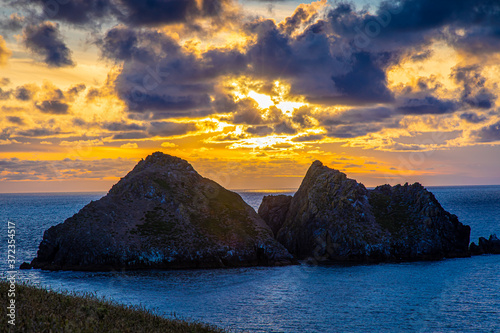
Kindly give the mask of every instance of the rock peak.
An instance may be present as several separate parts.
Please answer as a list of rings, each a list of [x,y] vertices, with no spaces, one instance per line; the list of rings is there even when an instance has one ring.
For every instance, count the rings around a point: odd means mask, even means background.
[[[146,157],[147,158],[143,161],[147,165],[156,165],[163,166],[175,164],[183,164],[186,166],[190,166],[192,169],[192,167],[187,161],[175,156],[169,155],[159,151],[158,151]]]
[[[195,171],[191,164],[185,160],[178,157],[165,154],[159,151],[157,151],[148,156],[140,161],[134,168],[130,173],[134,174],[147,169],[163,169],[176,170]]]
[[[284,245],[291,253],[299,258],[312,258],[318,261],[328,260],[337,261],[378,261],[432,259],[467,256],[470,232],[470,227],[462,225],[456,216],[444,210],[434,196],[418,183],[392,186],[384,184],[370,191],[362,184],[353,179],[347,178],[346,174],[315,161],[310,167],[299,188],[292,198],[267,198],[259,210],[260,215],[275,229],[276,239]]]
[[[323,166],[323,163],[321,161],[317,160],[316,160],[312,163],[311,167],[319,167]]]
[[[215,182],[199,175],[187,161],[156,151],[142,160],[101,199],[90,203],[63,223],[52,227],[45,232],[36,257],[32,262],[32,267],[56,270],[62,269],[79,270],[140,269],[205,268],[292,264],[293,258],[286,249],[273,238],[273,232],[249,205],[236,193],[227,190]]]

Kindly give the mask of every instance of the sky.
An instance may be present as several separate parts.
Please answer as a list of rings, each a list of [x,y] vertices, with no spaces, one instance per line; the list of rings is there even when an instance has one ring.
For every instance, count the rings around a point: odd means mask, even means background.
[[[198,0],[0,0],[0,193],[106,191],[140,160],[156,150],[188,160],[199,173],[230,189],[272,189],[297,188],[311,163],[317,159],[368,186],[419,182],[426,186],[500,184],[500,100],[500,3],[489,0],[320,1]]]

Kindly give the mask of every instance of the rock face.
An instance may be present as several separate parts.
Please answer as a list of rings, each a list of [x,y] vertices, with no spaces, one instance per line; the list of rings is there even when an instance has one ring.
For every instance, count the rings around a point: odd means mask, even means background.
[[[270,195],[262,197],[264,198],[259,208],[258,213],[270,227],[276,237],[278,232],[285,220],[292,198],[292,196],[282,195]]]
[[[272,225],[282,224],[276,237],[291,253],[299,258],[311,258],[317,261],[379,261],[440,259],[446,257],[464,257],[469,255],[468,250],[470,227],[462,225],[456,216],[445,211],[432,194],[423,188],[420,184],[391,186],[387,185],[380,186],[372,190],[367,190],[364,185],[346,177],[344,173],[330,169],[317,160],[309,169],[300,187],[291,200],[288,211],[282,221],[275,220],[283,214],[261,214],[267,222],[270,215],[273,219]],[[279,204],[274,208],[269,203],[273,201],[268,198],[261,212],[282,211],[286,208]]]
[[[291,264],[294,260],[285,248],[274,239],[271,229],[239,195],[225,189],[216,183],[199,175],[189,163],[179,158],[156,152],[137,164],[133,170],[112,187],[106,196],[87,205],[63,223],[50,228],[45,232],[36,257],[30,265],[36,268],[55,270],[100,270],[156,268],[160,269],[229,267],[261,265],[280,265]]]
[[[500,254],[500,241],[497,237],[496,234],[491,234],[488,240],[487,238],[481,237],[479,239],[478,245],[476,245],[473,241],[470,246],[470,251],[472,255],[491,254]]]

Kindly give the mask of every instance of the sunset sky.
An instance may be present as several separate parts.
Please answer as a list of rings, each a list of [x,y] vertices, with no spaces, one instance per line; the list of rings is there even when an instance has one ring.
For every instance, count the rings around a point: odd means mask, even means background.
[[[144,157],[157,150],[188,160],[199,173],[231,189],[297,188],[309,165],[316,159],[370,186],[420,181],[424,186],[500,184],[500,39],[500,3],[487,0],[424,0],[339,2],[335,1],[179,0],[0,0],[0,192],[105,191]]]

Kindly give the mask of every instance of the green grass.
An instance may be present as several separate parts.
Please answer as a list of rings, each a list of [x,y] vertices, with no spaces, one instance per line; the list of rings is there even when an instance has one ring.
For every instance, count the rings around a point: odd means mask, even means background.
[[[9,319],[3,311],[0,321],[1,332],[7,332],[10,327],[12,332],[135,332],[164,332],[169,333],[177,332],[181,333],[208,332],[225,332],[216,327],[194,322],[187,322],[176,319],[166,319],[142,307],[132,307],[118,304],[107,300],[101,299],[92,294],[59,293],[23,284],[16,284],[16,323],[15,328],[7,323]],[[5,309],[9,303],[8,293],[9,285],[6,281],[0,281],[0,304]]]

